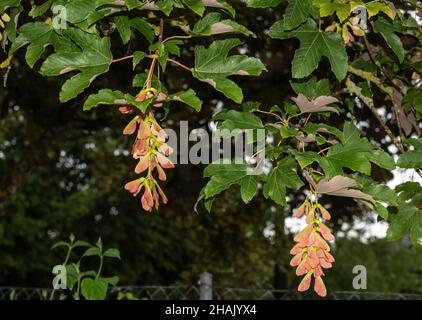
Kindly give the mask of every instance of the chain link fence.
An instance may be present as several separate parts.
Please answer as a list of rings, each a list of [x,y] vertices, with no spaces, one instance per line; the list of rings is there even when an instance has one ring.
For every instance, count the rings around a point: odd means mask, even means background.
[[[204,299],[200,287],[195,286],[185,287],[148,287],[124,287],[116,288],[117,291],[124,292],[131,292],[135,297],[143,299],[186,300],[198,299],[207,300],[298,300],[321,299],[313,293],[301,293],[296,291],[284,290],[262,289],[244,289],[238,288],[216,287],[212,289],[212,295],[211,299]],[[335,300],[422,300],[422,294],[398,293],[358,291],[335,291],[329,293],[326,299]]]
[[[113,288],[110,292],[111,299],[117,299],[120,293],[125,294],[130,293],[135,299],[154,300],[196,300],[201,299],[200,287],[196,286],[125,286]],[[299,300],[318,299],[313,293],[305,294],[294,291],[284,290],[248,289],[217,287],[213,289],[213,298],[208,300]],[[329,293],[326,299],[337,300],[422,300],[422,294],[375,292],[364,291],[360,292],[354,291],[335,291]],[[51,289],[35,288],[9,287],[0,287],[0,300],[48,300],[51,293]]]
[[[110,292],[110,299],[118,299],[119,293],[124,294],[130,293],[135,299],[152,300],[196,300],[201,299],[201,294],[200,287],[196,286],[123,286],[113,288]],[[294,291],[284,290],[248,289],[217,287],[213,289],[213,295],[212,300],[300,300],[319,299],[313,293],[305,294]],[[375,292],[364,291],[360,292],[354,291],[335,291],[329,293],[326,299],[335,300],[422,300],[422,294]],[[0,300],[49,300],[52,289],[34,288],[9,287],[0,287]]]
[[[132,299],[155,300],[259,300],[299,300],[320,299],[313,292],[301,293],[296,291],[286,290],[260,289],[246,289],[213,286],[212,275],[208,273],[202,273],[200,277],[198,285],[186,286],[118,286],[111,289],[109,293],[109,299]],[[330,292],[325,299],[334,300],[422,300],[422,294],[408,293],[371,292],[363,290],[361,291],[338,291]],[[50,298],[52,289],[36,288],[8,287],[0,287],[0,300],[46,300]]]

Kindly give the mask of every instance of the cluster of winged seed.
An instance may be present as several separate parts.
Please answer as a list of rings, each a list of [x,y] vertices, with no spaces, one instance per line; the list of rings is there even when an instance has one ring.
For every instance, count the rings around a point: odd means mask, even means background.
[[[143,191],[141,199],[142,208],[147,212],[151,212],[154,208],[158,210],[160,202],[166,204],[168,199],[159,185],[157,179],[153,176],[156,171],[159,181],[166,181],[167,177],[164,169],[174,168],[174,165],[168,157],[173,153],[173,149],[165,143],[169,135],[159,126],[152,111],[147,114],[142,114],[137,108],[130,106],[124,106],[119,109],[123,114],[135,113],[135,116],[124,129],[123,135],[132,135],[136,133],[136,137],[132,149],[133,158],[138,160],[138,164],[135,168],[135,174],[141,174],[146,173],[144,176],[129,182],[124,187],[135,196]],[[137,101],[143,101],[154,96],[160,97],[155,89],[150,88],[142,90],[137,96]],[[161,107],[162,103],[158,102],[154,102],[153,107]]]
[[[328,294],[322,278],[325,275],[323,269],[328,269],[332,267],[332,263],[336,260],[330,253],[330,248],[327,242],[335,239],[330,229],[321,220],[330,220],[331,216],[329,212],[319,204],[311,204],[307,199],[294,213],[292,217],[299,218],[305,214],[307,226],[294,237],[295,245],[290,252],[294,256],[290,262],[290,266],[297,267],[296,272],[297,276],[304,276],[297,289],[302,292],[308,290],[311,285],[312,278],[314,278],[314,290],[319,296],[324,297]]]

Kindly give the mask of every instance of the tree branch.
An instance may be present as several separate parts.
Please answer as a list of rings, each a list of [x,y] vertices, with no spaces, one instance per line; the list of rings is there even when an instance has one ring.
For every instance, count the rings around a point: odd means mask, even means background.
[[[193,70],[193,68],[189,68],[189,67],[175,60],[169,58],[168,60],[167,58],[167,61],[172,63],[190,72],[194,71]]]
[[[114,63],[123,61],[131,59],[135,56],[132,55],[128,55],[130,56],[127,56],[119,58],[112,60],[112,63]]]
[[[176,39],[189,39],[193,37],[190,35],[175,35],[177,36],[172,36],[167,38],[162,41],[164,43],[171,40]]]
[[[395,116],[400,134],[401,140],[403,140],[404,136],[402,132],[402,127],[400,118],[401,112],[401,108],[396,102],[394,95],[394,89],[390,87],[383,84],[380,79],[371,73],[363,70],[357,69],[349,65],[348,71],[366,80],[371,83],[375,84],[380,90],[388,95],[392,103]],[[400,150],[405,150],[400,142],[401,148]]]
[[[397,139],[390,129],[379,115],[375,106],[372,99],[363,95],[361,91],[362,89],[360,88],[348,77],[346,81],[346,85],[349,92],[354,94],[366,105],[367,105],[386,133],[390,138],[400,152],[404,152],[404,150],[403,146]]]

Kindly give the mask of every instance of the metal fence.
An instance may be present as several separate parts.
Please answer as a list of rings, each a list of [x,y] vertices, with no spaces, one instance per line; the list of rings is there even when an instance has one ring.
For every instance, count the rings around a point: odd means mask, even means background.
[[[212,275],[208,273],[202,273],[198,285],[186,286],[119,286],[111,289],[109,295],[109,299],[124,299],[129,298],[152,300],[260,300],[297,300],[320,299],[313,292],[305,293],[300,293],[296,291],[284,290],[262,289],[249,289],[233,288],[213,286]],[[338,291],[330,292],[325,299],[336,300],[422,300],[422,294],[404,293],[372,292],[363,290],[361,291]],[[44,300],[49,299],[52,289],[12,287],[0,287],[0,300]]]
[[[122,287],[114,289],[120,292],[130,292],[136,297],[142,299],[187,300],[197,299],[210,300],[300,300],[321,299],[313,293],[301,293],[296,291],[284,290],[262,289],[244,289],[238,288],[216,287],[212,289],[212,295],[211,299],[203,299],[200,288],[196,286],[184,287],[172,287],[153,286],[143,287]],[[398,293],[359,291],[335,291],[329,293],[325,299],[334,300],[422,300],[422,294]]]
[[[123,287],[117,287],[111,290],[110,295],[110,299],[117,299],[119,293],[131,293],[133,297],[137,299],[154,300],[194,300],[201,299],[200,287],[196,286],[125,286]],[[212,299],[217,300],[299,300],[318,299],[314,294],[304,294],[294,291],[285,290],[257,289],[223,288],[217,287],[213,289],[213,295]],[[328,293],[326,299],[337,300],[422,300],[422,294],[375,292],[338,291]],[[0,287],[0,300],[45,300],[49,299],[52,289],[11,287]]]

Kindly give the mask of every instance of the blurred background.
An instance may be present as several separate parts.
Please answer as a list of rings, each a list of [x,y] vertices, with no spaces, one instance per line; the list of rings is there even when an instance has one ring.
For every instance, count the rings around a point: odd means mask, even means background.
[[[288,218],[303,196],[300,192],[289,194],[289,207],[278,207],[259,194],[249,205],[244,205],[235,187],[219,196],[210,214],[199,203],[198,214],[193,211],[199,192],[206,182],[202,175],[204,167],[200,165],[178,165],[168,172],[169,179],[164,188],[170,202],[151,215],[142,211],[140,202],[123,189],[124,184],[135,177],[133,170],[135,163],[129,154],[132,140],[120,134],[129,118],[119,113],[116,107],[104,106],[89,112],[82,112],[83,102],[89,94],[105,87],[137,94],[131,85],[133,77],[148,66],[140,65],[134,73],[130,61],[112,65],[109,73],[97,79],[88,91],[66,104],[59,104],[58,95],[65,77],[44,78],[25,64],[23,49],[13,61],[6,88],[0,87],[0,286],[51,287],[51,268],[63,261],[65,252],[59,248],[49,249],[56,241],[67,239],[71,232],[79,239],[95,242],[100,235],[105,246],[120,248],[122,261],[111,259],[105,266],[104,274],[119,275],[121,285],[191,285],[197,282],[199,274],[205,271],[212,273],[216,284],[226,287],[247,288],[266,288],[295,290],[299,282],[289,264],[293,233],[299,228]],[[367,208],[345,198],[323,198],[334,218],[331,225],[338,237],[332,249],[337,260],[325,279],[329,291],[352,290],[353,269],[354,265],[365,265],[368,273],[368,291],[422,293],[422,276],[419,268],[422,264],[422,252],[414,250],[406,239],[396,243],[388,243],[384,240],[386,223],[377,221]],[[237,20],[255,32],[259,37],[245,39],[247,53],[261,58],[269,70],[257,79],[238,79],[247,101],[262,101],[265,109],[285,101],[294,94],[289,83],[292,57],[297,46],[297,40],[275,41],[265,36],[265,31],[282,11],[256,10],[256,15],[245,14],[239,6]],[[177,130],[179,121],[188,119],[190,128],[203,128],[209,130],[209,120],[218,108],[239,108],[210,87],[192,79],[184,70],[169,66],[163,79],[170,93],[183,89],[182,83],[192,87],[204,101],[203,109],[199,114],[179,104],[173,105],[162,126]],[[353,119],[347,108],[355,108],[355,120],[367,137],[387,149],[388,145],[371,114],[355,105],[352,99],[339,92],[339,88],[332,88],[333,93],[345,101],[342,113],[326,120],[331,124],[339,126],[346,119]],[[399,183],[412,177],[392,173],[374,166],[373,178],[380,182]],[[145,43],[133,41],[130,47],[123,48],[117,35],[113,35],[113,50],[115,57],[123,56]],[[191,44],[205,43],[210,39],[190,41],[181,60],[190,67],[193,62]],[[320,79],[332,75],[324,60],[315,75]],[[169,29],[169,35],[177,30]],[[404,41],[405,46],[413,45]]]

